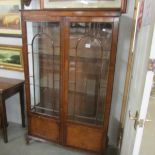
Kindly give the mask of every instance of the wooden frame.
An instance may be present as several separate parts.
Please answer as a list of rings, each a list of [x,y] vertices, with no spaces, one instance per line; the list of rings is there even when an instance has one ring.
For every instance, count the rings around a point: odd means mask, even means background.
[[[4,45],[0,45],[0,68],[4,69],[15,70],[19,71],[23,71],[23,63],[22,48],[21,46]]]
[[[129,0],[121,0],[121,11],[122,13],[126,13],[127,5],[127,1]]]
[[[21,4],[20,0],[0,0],[0,34],[1,36],[16,37],[21,37],[21,16],[19,10],[21,8]]]

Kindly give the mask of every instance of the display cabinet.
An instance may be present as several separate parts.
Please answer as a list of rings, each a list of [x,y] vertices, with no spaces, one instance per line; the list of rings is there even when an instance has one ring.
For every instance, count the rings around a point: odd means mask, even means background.
[[[32,138],[38,138],[56,142],[63,145],[96,152],[101,152],[105,149],[107,140],[107,134],[109,118],[113,84],[116,57],[118,30],[120,11],[84,10],[56,10],[42,10],[22,11],[23,42],[24,62],[26,85],[26,95],[28,122],[28,140]]]

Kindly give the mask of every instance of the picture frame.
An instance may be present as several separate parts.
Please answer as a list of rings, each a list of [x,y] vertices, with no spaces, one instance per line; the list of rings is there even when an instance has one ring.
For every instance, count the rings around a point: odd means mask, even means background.
[[[116,8],[121,8],[122,2],[122,1],[126,1],[124,0],[80,0],[82,1],[74,0],[64,0],[66,1],[62,0],[40,0],[41,5],[41,9],[60,8],[58,9],[69,8],[80,8],[78,9],[84,8],[88,9],[88,8],[92,9],[90,8],[113,8],[111,9]]]
[[[23,0],[24,5],[29,6],[31,2],[31,0]]]
[[[21,37],[22,32],[21,29],[21,13],[19,11],[21,8],[21,0],[0,0],[0,36],[13,37]]]
[[[0,45],[0,68],[2,69],[6,69],[19,71],[23,71],[23,61],[22,46],[6,45]]]

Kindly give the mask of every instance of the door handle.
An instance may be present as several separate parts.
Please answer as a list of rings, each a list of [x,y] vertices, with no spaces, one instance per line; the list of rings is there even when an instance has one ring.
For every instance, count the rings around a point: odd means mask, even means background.
[[[139,127],[143,127],[145,123],[150,122],[152,122],[152,120],[146,119],[147,120],[142,119],[141,118],[138,122]]]
[[[138,119],[138,117],[139,115],[137,110],[135,115],[131,115],[131,111],[129,111],[129,119],[132,120],[137,121]]]
[[[129,119],[135,121],[134,125],[135,131],[137,128],[137,126],[142,127],[143,127],[146,122],[151,122],[153,121],[149,119],[143,120],[145,119],[139,119],[139,114],[137,110],[135,115],[131,115],[131,113],[129,110]]]
[[[145,122],[152,122],[152,120],[148,119],[146,119]]]
[[[134,121],[134,129],[136,130],[139,123],[138,124],[139,120],[138,122],[139,116],[139,114],[137,110],[135,115],[131,115],[131,111],[129,111],[129,119]]]

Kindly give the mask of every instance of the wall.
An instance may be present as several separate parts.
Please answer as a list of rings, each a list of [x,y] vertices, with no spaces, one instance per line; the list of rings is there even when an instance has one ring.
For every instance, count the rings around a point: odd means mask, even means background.
[[[13,96],[6,100],[6,104],[7,118],[9,122],[21,123],[21,116],[20,109],[19,94],[17,94]],[[22,72],[8,70],[0,69],[0,76],[5,77],[11,78],[24,79],[24,73]],[[22,38],[5,37],[0,37],[0,44],[17,45],[21,45],[22,47]],[[35,8],[39,8],[38,3],[39,5],[38,1],[39,2],[38,0],[33,0],[33,3],[31,3],[31,6],[24,8],[26,9]]]
[[[19,100],[19,95],[17,94],[13,96],[6,100],[6,105],[7,115],[8,121],[12,122],[21,123],[20,107]],[[15,78],[20,79],[24,79],[24,73],[22,72],[8,70],[0,69],[0,76],[2,77]],[[17,45],[22,45],[22,39],[20,38],[14,38],[0,37],[0,44]]]
[[[117,140],[119,125],[120,118],[121,112],[121,107],[123,96],[124,86],[125,82],[127,65],[128,59],[128,55],[130,44],[130,40],[132,28],[132,19],[133,17],[135,0],[129,1],[131,0],[128,0],[128,2],[127,13],[122,15],[120,21],[120,27],[118,40],[117,57],[116,67],[115,72],[115,76],[113,89],[113,93],[111,109],[110,121],[109,128],[108,136],[109,138],[109,144],[111,145],[115,145],[117,144]]]

